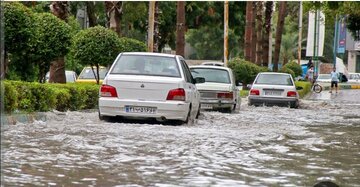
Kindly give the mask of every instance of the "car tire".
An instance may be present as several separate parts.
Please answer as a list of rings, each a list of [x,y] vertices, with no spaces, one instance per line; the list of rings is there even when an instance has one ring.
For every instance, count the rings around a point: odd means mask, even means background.
[[[195,119],[193,118],[192,117],[191,112],[192,106],[190,105],[187,117],[185,121],[184,120],[183,124],[192,125],[193,124]]]
[[[112,119],[111,118],[110,116],[105,116],[100,114],[100,112],[98,112],[99,120],[103,121],[108,122]]]
[[[198,111],[197,112],[196,119],[198,119],[200,115],[200,113],[201,105],[199,103]]]

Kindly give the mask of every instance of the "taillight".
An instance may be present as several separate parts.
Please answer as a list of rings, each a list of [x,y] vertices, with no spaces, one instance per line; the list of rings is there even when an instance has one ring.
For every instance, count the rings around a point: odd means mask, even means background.
[[[179,89],[174,89],[169,91],[167,96],[167,100],[172,100],[185,101],[185,90],[181,88],[177,88]]]
[[[233,99],[233,92],[226,92],[222,93],[217,93],[217,98],[222,99]]]
[[[287,93],[287,97],[296,97],[297,96],[297,92],[295,91],[288,91]]]
[[[256,89],[251,89],[250,91],[250,95],[260,95],[260,91]]]
[[[102,85],[100,89],[100,96],[103,97],[117,97],[117,95],[116,88],[112,86],[106,85]]]

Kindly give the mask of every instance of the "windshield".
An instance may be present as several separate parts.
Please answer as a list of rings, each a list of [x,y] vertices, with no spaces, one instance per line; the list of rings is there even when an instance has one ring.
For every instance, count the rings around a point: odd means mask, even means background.
[[[156,56],[142,55],[122,55],[116,63],[113,68],[110,74],[115,74],[138,75],[161,76],[172,77],[180,77],[180,73],[178,65],[175,58],[171,57]]]
[[[292,80],[290,76],[291,75],[279,74],[259,74],[259,75],[255,83],[256,84],[276,85],[281,85],[292,86],[294,85]]]
[[[329,74],[320,74],[318,77],[318,79],[331,79],[331,75]]]
[[[87,67],[80,73],[79,78],[80,79],[95,79],[94,73],[93,72],[91,68],[92,67]],[[107,71],[107,69],[105,68],[101,68],[100,67],[99,72],[100,79],[104,79],[106,75]],[[94,68],[94,71],[96,75],[96,68]]]
[[[191,68],[191,72],[193,77],[195,78],[198,77],[204,77],[206,82],[225,83],[229,84],[231,83],[228,71],[222,69],[218,69],[208,68],[210,69],[204,68]]]
[[[356,74],[350,74],[349,77],[349,79],[360,79],[360,75]]]
[[[66,82],[75,82],[76,80],[76,74],[75,76],[74,72],[70,71],[65,71],[66,78]]]

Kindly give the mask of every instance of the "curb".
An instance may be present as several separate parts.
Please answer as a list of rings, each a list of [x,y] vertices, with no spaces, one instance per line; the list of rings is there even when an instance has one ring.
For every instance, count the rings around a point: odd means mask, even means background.
[[[22,123],[32,123],[35,121],[46,121],[46,115],[43,113],[31,113],[27,114],[10,114],[2,115],[1,118],[1,124],[6,125],[14,125],[19,122]]]
[[[360,89],[360,85],[339,85],[339,89]],[[327,86],[323,86],[324,90],[330,90],[330,85],[325,85]]]

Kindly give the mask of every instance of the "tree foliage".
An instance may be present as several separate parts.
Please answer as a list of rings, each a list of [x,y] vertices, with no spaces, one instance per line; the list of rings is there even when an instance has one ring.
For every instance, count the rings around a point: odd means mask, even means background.
[[[71,58],[78,63],[85,66],[89,65],[92,67],[97,67],[96,75],[98,83],[99,71],[99,66],[106,66],[110,65],[118,54],[119,54],[120,48],[118,37],[116,33],[104,27],[100,26],[95,26],[97,27],[92,27],[81,31],[74,36],[73,43],[71,47]]]
[[[259,72],[263,72],[270,71],[265,67],[261,67],[251,62],[243,60],[244,59],[239,58],[235,58],[231,60],[230,59],[228,67],[229,66],[233,71],[235,76],[236,81],[242,82],[245,89],[246,87],[246,85],[253,82]]]
[[[119,52],[146,52],[147,48],[145,44],[145,43],[142,42],[138,40],[130,38],[123,37],[119,39]]]
[[[36,32],[35,36],[31,42],[32,47],[29,52],[31,60],[32,61],[37,63],[39,67],[39,81],[43,80],[44,77],[50,66],[51,61],[58,57],[66,55],[69,49],[71,42],[71,27],[67,23],[50,13],[39,13],[35,15],[34,28]]]
[[[292,61],[294,62],[290,62],[288,63],[284,66],[282,67],[285,68],[292,70],[293,74],[294,72],[294,77],[301,76],[302,74],[302,69],[300,65],[296,62]]]
[[[32,11],[25,6],[20,3],[16,2],[6,2],[2,3],[4,14],[5,49],[8,53],[16,53],[21,54],[29,47],[28,45],[30,40],[34,34],[33,25],[32,27],[33,21],[33,15]]]

